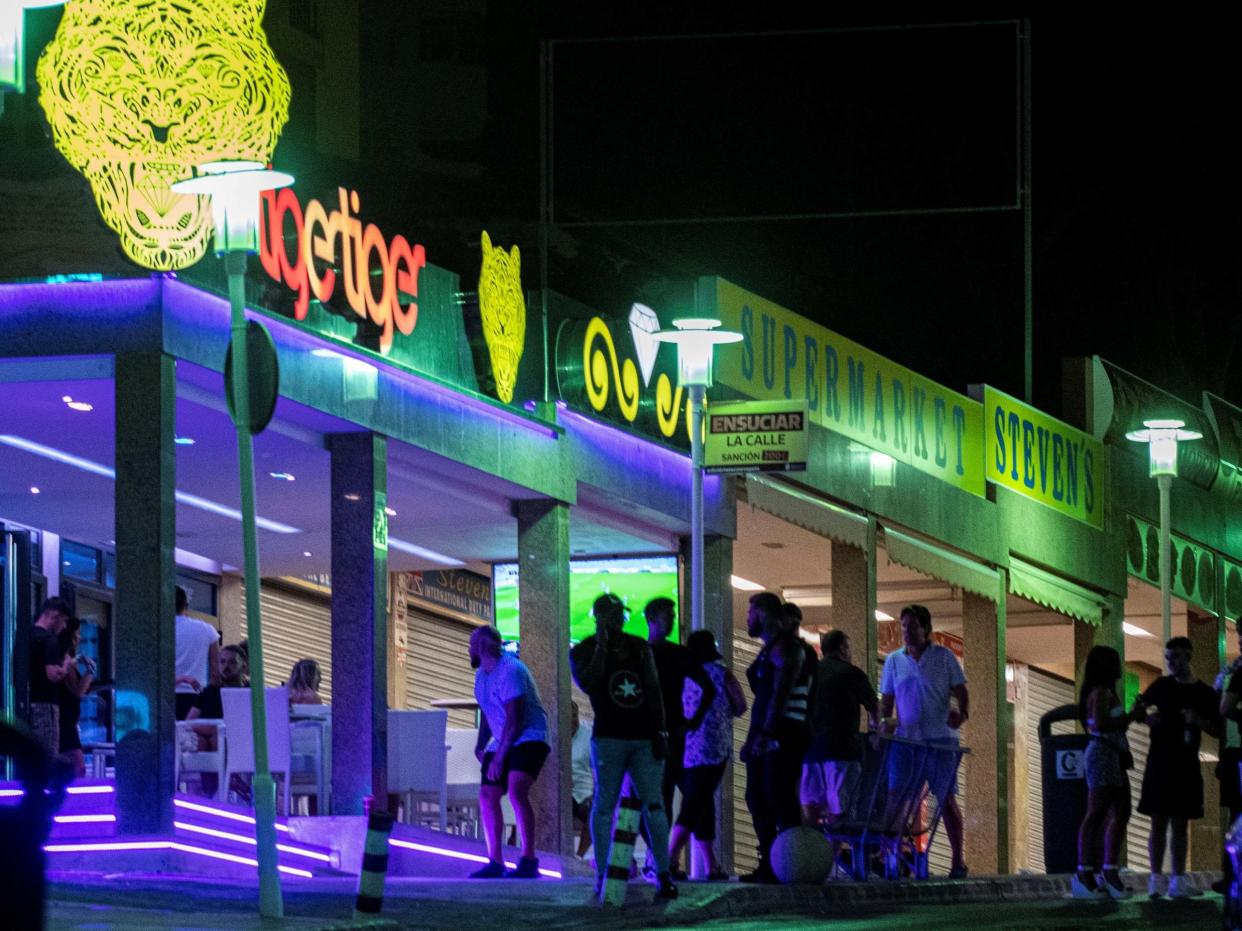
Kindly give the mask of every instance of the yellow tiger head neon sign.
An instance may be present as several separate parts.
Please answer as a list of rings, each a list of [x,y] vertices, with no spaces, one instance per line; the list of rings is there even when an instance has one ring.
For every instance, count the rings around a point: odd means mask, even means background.
[[[207,250],[213,230],[208,199],[171,193],[169,184],[192,175],[195,166],[214,159],[240,159],[269,162],[287,116],[291,93],[288,78],[268,44],[261,25],[265,0],[69,0],[58,30],[40,58],[37,69],[41,103],[51,127],[55,146],[89,181],[104,221],[119,235],[124,252],[139,265],[164,271],[193,265]]]

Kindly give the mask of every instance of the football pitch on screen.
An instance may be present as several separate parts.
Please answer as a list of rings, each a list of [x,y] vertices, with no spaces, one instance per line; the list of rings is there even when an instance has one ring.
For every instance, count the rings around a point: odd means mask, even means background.
[[[575,572],[570,575],[570,640],[576,643],[594,634],[595,622],[591,614],[592,604],[599,595],[610,592],[620,597],[631,613],[625,625],[625,632],[647,639],[647,627],[642,610],[651,599],[665,596],[677,603],[677,574],[675,570],[666,572]],[[497,627],[505,640],[520,640],[520,624],[518,616],[518,585],[510,582],[496,585],[495,606]],[[678,616],[671,639],[679,640],[680,620]]]

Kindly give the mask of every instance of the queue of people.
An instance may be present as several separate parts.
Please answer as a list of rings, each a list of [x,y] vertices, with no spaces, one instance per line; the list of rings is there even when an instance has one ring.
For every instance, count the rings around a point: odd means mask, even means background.
[[[842,630],[828,631],[821,639],[822,659],[800,638],[801,610],[764,591],[749,601],[746,631],[763,646],[746,672],[753,702],[740,760],[746,767],[746,798],[758,839],[759,866],[743,882],[777,882],[771,861],[772,843],[782,831],[803,823],[831,828],[844,817],[859,787],[862,715],[867,716],[873,747],[884,732],[902,738],[888,749],[886,776],[889,791],[913,781],[938,801],[952,853],[951,878],[964,878],[963,819],[956,797],[959,728],[969,717],[969,693],[961,666],[952,652],[932,640],[932,617],[923,605],[908,605],[899,615],[903,646],[886,657],[878,690],[852,661],[851,644]],[[712,880],[727,879],[715,855],[716,794],[732,752],[733,719],[747,713],[747,699],[709,631],[694,631],[683,646],[670,640],[676,605],[667,598],[655,598],[645,609],[648,640],[624,633],[628,610],[619,597],[605,593],[594,602],[595,632],[570,650],[571,675],[590,701],[594,721],[584,727],[573,707],[573,814],[583,825],[577,853],[594,847],[598,882],[603,882],[618,798],[627,784],[639,798],[654,882],[662,899],[677,896],[676,880],[687,878],[684,854],[693,845]],[[1191,640],[1175,636],[1165,645],[1166,672],[1126,710],[1118,689],[1124,666],[1116,649],[1097,645],[1088,654],[1079,696],[1079,716],[1089,740],[1084,760],[1089,802],[1078,833],[1078,868],[1071,882],[1074,897],[1126,899],[1118,865],[1131,813],[1129,727],[1146,725],[1152,733],[1137,810],[1151,818],[1148,894],[1179,899],[1197,893],[1185,882],[1189,823],[1204,816],[1204,788],[1198,762],[1201,735],[1219,736],[1225,719],[1242,721],[1242,659],[1224,671],[1214,688],[1194,678]],[[531,673],[503,645],[496,628],[480,627],[470,638],[470,657],[482,720],[476,752],[481,764],[480,808],[490,859],[476,877],[538,877],[531,790],[549,753],[547,718]],[[63,598],[45,600],[31,632],[30,690],[32,731],[46,749],[81,777],[86,765],[77,729],[80,701],[90,690],[97,672],[91,658],[79,655],[80,624]],[[185,591],[177,588],[176,660],[177,716],[188,720],[222,718],[221,689],[249,686],[246,643],[221,646],[215,628],[188,616]],[[321,670],[313,658],[296,661],[286,681],[291,705],[320,703]],[[523,848],[517,868],[505,869],[501,854],[501,797],[509,794]],[[1236,759],[1226,756],[1221,768],[1222,800],[1234,817],[1242,813],[1242,792]],[[197,750],[215,750],[215,727],[192,727]],[[673,819],[674,787],[681,792],[681,809]]]
[[[804,822],[830,827],[846,813],[860,776],[860,713],[866,711],[875,740],[882,727],[910,741],[931,742],[945,752],[930,759],[890,755],[889,783],[922,778],[942,805],[954,856],[954,875],[963,876],[961,815],[956,802],[957,730],[968,716],[969,699],[962,669],[951,652],[931,641],[931,613],[916,604],[902,611],[903,646],[886,660],[879,701],[865,673],[853,664],[847,635],[832,630],[822,638],[823,661],[799,636],[801,611],[766,591],[750,599],[746,628],[764,646],[746,673],[754,701],[740,760],[747,766],[747,801],[759,840],[759,867],[740,879],[747,882],[777,882],[771,863],[771,845],[780,832]],[[747,713],[747,699],[708,631],[693,631],[684,646],[669,641],[675,607],[669,599],[656,599],[646,607],[648,641],[624,632],[629,610],[617,595],[603,594],[593,604],[596,632],[571,648],[572,677],[589,699],[594,720],[588,733],[573,710],[574,813],[585,824],[577,852],[594,849],[598,888],[608,867],[614,813],[625,784],[637,795],[658,898],[677,897],[676,881],[688,876],[682,857],[693,844],[707,868],[707,880],[727,879],[713,850],[716,821],[715,795],[732,752],[733,719]],[[535,814],[528,796],[548,754],[546,716],[532,677],[520,660],[505,654],[495,628],[480,628],[472,634],[470,651],[483,723],[476,752],[483,766],[480,802],[488,843],[489,863],[472,875],[478,879],[537,875],[533,844]],[[501,860],[499,798],[508,791],[513,802],[524,852],[517,868],[506,870]],[[681,790],[681,809],[672,819],[673,784]]]

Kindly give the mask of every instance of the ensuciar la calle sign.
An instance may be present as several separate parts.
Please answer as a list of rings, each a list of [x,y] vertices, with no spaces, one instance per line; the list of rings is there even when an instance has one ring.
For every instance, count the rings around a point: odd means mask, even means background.
[[[712,473],[767,471],[800,471],[806,468],[808,441],[806,402],[745,401],[711,404],[707,410],[707,424],[704,446],[704,469]]]

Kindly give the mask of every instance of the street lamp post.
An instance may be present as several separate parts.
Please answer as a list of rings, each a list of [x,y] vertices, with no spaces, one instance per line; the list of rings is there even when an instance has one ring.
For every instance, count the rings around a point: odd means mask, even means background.
[[[1156,478],[1159,491],[1159,569],[1162,603],[1162,642],[1166,644],[1171,637],[1171,544],[1170,539],[1171,507],[1170,498],[1173,478],[1177,475],[1178,442],[1201,439],[1202,433],[1185,429],[1183,420],[1144,420],[1144,429],[1126,433],[1127,440],[1149,444],[1149,475]]]
[[[718,329],[721,321],[705,318],[688,318],[674,320],[674,329],[654,333],[656,340],[675,344],[678,352],[680,385],[688,389],[691,418],[692,484],[691,511],[691,630],[699,630],[704,628],[703,557],[703,420],[706,389],[711,386],[714,349],[716,345],[738,342],[743,338],[740,333]]]
[[[705,390],[712,384],[712,363],[716,345],[738,342],[743,338],[740,333],[718,329],[721,321],[705,318],[674,319],[674,329],[660,331],[654,334],[657,341],[674,343],[677,348],[679,364],[679,384],[688,389],[691,418],[692,493],[691,502],[691,630],[704,629],[703,450]],[[702,861],[696,847],[691,854],[691,874],[697,878],[706,875],[708,865]]]
[[[215,224],[215,249],[224,259],[228,280],[231,314],[231,369],[226,387],[237,432],[246,591],[248,648],[255,769],[252,782],[260,890],[260,913],[265,917],[283,917],[283,904],[277,862],[275,827],[275,785],[269,769],[264,682],[264,669],[253,453],[253,434],[256,430],[251,408],[249,329],[245,316],[245,274],[248,255],[257,251],[260,192],[292,184],[292,175],[266,169],[262,163],[246,161],[217,161],[200,166],[198,176],[172,185],[174,193],[210,196]]]

